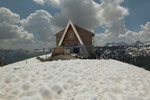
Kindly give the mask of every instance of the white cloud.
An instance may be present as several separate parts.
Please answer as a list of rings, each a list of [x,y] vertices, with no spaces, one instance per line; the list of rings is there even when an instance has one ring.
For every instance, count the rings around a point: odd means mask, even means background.
[[[125,24],[124,17],[128,15],[129,15],[128,9],[120,5],[125,0],[101,0],[101,3],[99,4],[95,2],[92,0],[53,0],[44,0],[45,5],[46,4],[48,4],[51,6],[60,10],[60,12],[56,13],[52,18],[51,20],[53,25],[57,26],[55,27],[64,28],[66,25],[68,20],[70,19],[74,22],[73,23],[83,27],[90,30],[94,30],[97,27],[101,26],[105,26],[106,30],[105,30],[104,34],[96,35],[97,36],[96,39],[98,44],[99,42],[97,41],[102,41],[99,43],[102,43],[112,41],[121,41],[121,38],[120,40],[119,36],[127,31]],[[55,7],[54,6],[55,4]]]
[[[14,24],[19,22],[20,18],[20,16],[18,14],[14,13],[12,13],[9,9],[2,7],[0,7],[0,23],[5,23]]]
[[[41,10],[36,10],[38,11],[34,11],[36,12],[31,14],[25,19],[21,20],[21,24],[23,28],[29,32],[34,33],[37,39],[41,41],[48,42],[46,41],[51,41],[51,40],[53,36],[54,30],[55,32],[55,28],[52,24],[51,21],[52,17],[47,11]]]
[[[150,32],[150,21],[148,21],[145,25],[141,25],[141,28],[148,32]]]
[[[61,11],[57,13],[53,16],[52,21],[56,27],[57,26],[63,28],[65,27],[69,19],[71,19],[75,25],[76,24],[77,24],[81,26],[90,30],[92,30],[96,27],[100,25],[100,21],[98,17],[99,17],[97,11],[98,13],[99,8],[98,3],[97,5],[94,1],[90,0],[85,0],[87,1],[83,0],[61,0],[61,1],[60,5],[58,9]]]
[[[150,22],[148,22],[144,25],[141,25],[141,28],[139,32],[135,32],[130,30],[126,30],[128,31],[124,34],[120,35],[120,38],[124,38],[124,41],[128,43],[137,42],[135,41],[140,41],[145,42],[150,41],[150,29],[149,25],[150,27]]]
[[[20,18],[20,16],[18,14],[12,13],[9,9],[1,7],[0,10],[0,39],[6,39],[18,37],[19,33],[17,32],[18,26],[15,24],[19,22]]]
[[[101,0],[102,4],[106,5],[105,4],[107,5],[108,4],[119,4],[123,2],[125,0]]]
[[[20,21],[20,18],[18,14],[13,13],[9,10],[5,8],[1,8],[0,13],[0,38],[2,37],[1,41],[6,42],[10,41],[19,45],[19,42],[15,41],[20,41],[25,47],[27,41],[26,40],[33,42],[30,44],[29,48],[33,48],[45,46],[54,46],[55,44],[55,38],[53,34],[54,33],[65,27],[69,19],[70,19],[74,22],[73,23],[83,27],[89,30],[93,30],[97,27],[104,26],[106,30],[105,31],[105,32],[100,34],[96,34],[96,41],[98,45],[103,44],[109,42],[121,41],[132,42],[138,40],[143,40],[141,41],[149,40],[150,34],[150,22],[144,25],[141,25],[141,30],[138,32],[134,32],[126,29],[125,24],[124,18],[129,15],[128,9],[120,5],[125,0],[101,0],[100,4],[97,3],[92,0],[33,0],[37,3],[43,5],[47,4],[54,8],[55,8],[61,11],[59,12],[55,12],[57,13],[53,16],[46,11],[42,10],[38,10],[28,16],[27,18]],[[21,26],[16,25],[21,22]],[[2,33],[6,33],[7,34],[2,34]],[[37,41],[34,40],[39,40]]]
[[[33,38],[34,38],[33,34],[29,33],[22,28],[23,27],[18,26],[18,24],[20,20],[20,16],[17,14],[10,11],[9,9],[1,7],[0,10],[0,43],[1,41],[0,46],[0,48],[6,48],[4,47],[8,48],[13,46],[17,48],[15,44],[16,43],[20,43],[21,46],[22,44],[23,43],[27,43],[25,42],[31,43],[33,42]]]
[[[44,0],[47,1],[48,4],[55,8],[59,8],[62,0]]]
[[[61,1],[59,0],[32,0],[38,4],[43,5],[46,3],[50,5],[55,8],[58,8],[60,4]]]
[[[130,35],[131,39],[131,40],[135,42],[136,39],[136,41],[139,40],[144,42],[149,41],[150,41],[150,22],[148,22],[144,25],[141,25],[141,30],[138,32],[129,31],[131,32],[129,34],[128,32],[126,33],[125,34],[127,42]]]
[[[17,14],[10,11],[9,9],[5,8],[0,8],[0,48],[11,49],[16,49],[20,48],[27,49],[44,48],[48,48],[56,46],[55,45],[55,37],[53,33],[55,33],[54,31],[58,30],[57,29],[56,27],[52,25],[51,20],[52,16],[46,11],[42,10],[38,10],[28,16],[27,19],[20,20],[20,16]]]
[[[101,20],[103,24],[108,25],[109,25],[121,19],[125,19],[123,18],[129,14],[128,9],[124,8],[125,7],[120,6],[121,1],[122,1],[124,0],[120,0],[120,3],[119,0],[107,0],[103,0],[101,5],[100,6],[100,15],[99,15]],[[114,3],[117,2],[119,3]],[[105,2],[107,1],[107,3]],[[111,2],[108,2],[109,1]]]
[[[112,23],[108,25],[107,24],[107,29],[105,30],[105,34],[110,34],[111,33],[113,37],[118,37],[121,33],[125,33],[126,31],[125,24],[123,19],[119,19],[121,20],[117,20]]]
[[[135,32],[130,30],[125,30],[127,31],[123,34],[118,34],[117,36],[113,36],[115,35],[109,31],[108,30],[108,34],[107,32],[99,34],[96,34],[96,40],[98,41],[97,44],[98,45],[103,45],[109,42],[124,42],[129,43],[129,44],[134,42],[139,41],[145,42],[150,41],[150,22],[148,22],[144,25],[141,25],[141,28],[139,32]]]
[[[41,5],[44,5],[45,4],[45,0],[32,0],[35,2]]]
[[[17,37],[17,38],[21,38],[28,39],[32,38],[32,34],[27,33],[23,28],[18,26],[17,24],[18,24],[20,20],[20,16],[17,14],[10,11],[9,9],[5,8],[1,7],[3,8],[0,8],[0,35],[1,39],[9,39]]]
[[[11,39],[24,39],[29,40],[34,38],[34,36],[23,29],[23,28],[16,25],[14,25],[6,23],[1,23],[0,26],[0,40]]]
[[[122,19],[129,14],[128,9],[125,8],[120,5],[124,0],[101,0],[101,4],[99,4],[95,2],[92,0],[56,0],[43,0],[45,4],[48,4],[54,7],[55,8],[57,8],[61,11],[57,13],[53,16],[52,21],[54,24],[55,25],[62,28],[63,26],[64,28],[66,24],[69,19],[71,19],[74,23],[86,28],[90,30],[94,30],[93,29],[102,25],[106,25],[109,26],[113,23],[117,21]]]

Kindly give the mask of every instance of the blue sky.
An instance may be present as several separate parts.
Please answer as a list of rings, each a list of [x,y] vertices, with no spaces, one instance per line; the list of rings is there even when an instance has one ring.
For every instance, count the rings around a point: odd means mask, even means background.
[[[0,7],[3,7],[7,9],[5,9],[6,11],[10,10],[12,15],[16,16],[15,17],[19,16],[20,18],[17,23],[11,23],[12,27],[15,25],[24,32],[25,36],[32,38],[34,42],[33,43],[37,42],[37,44],[41,45],[37,46],[33,48],[39,48],[43,44],[45,45],[47,41],[47,47],[56,44],[53,42],[55,42],[54,38],[52,35],[57,32],[64,28],[67,23],[67,21],[71,18],[74,23],[87,29],[95,32],[96,36],[97,45],[102,44],[104,44],[108,42],[130,42],[128,43],[134,42],[138,40],[143,41],[148,40],[149,42],[150,34],[149,30],[150,20],[150,10],[149,12],[150,6],[150,0],[97,0],[93,0],[97,3],[95,4],[94,5],[92,0],[87,0],[86,3],[84,1],[80,0],[0,0]],[[8,44],[8,46],[5,45],[0,45],[0,48],[6,48],[11,47],[8,43],[4,43],[7,41],[3,39],[2,38],[2,43]],[[1,37],[5,34],[1,32],[7,31],[0,27],[0,31]],[[4,18],[3,13],[0,16],[0,18]],[[18,35],[17,31],[16,29],[16,33],[12,33],[16,35]],[[24,45],[20,44],[22,49]],[[43,16],[47,18],[47,20],[42,18],[44,17]],[[8,11],[7,15],[9,15],[9,13]],[[12,37],[10,41],[14,40],[12,39]],[[34,46],[32,46],[28,47],[30,48]],[[35,37],[39,37],[38,39]],[[49,43],[51,40],[51,44]],[[35,23],[33,22],[38,21]],[[26,40],[26,37],[25,39],[22,40]],[[19,46],[19,44],[16,45]],[[81,8],[84,7],[83,9]],[[43,32],[42,34],[40,33]]]
[[[126,27],[129,29],[137,31],[139,30],[139,26],[142,24],[143,25],[149,21],[150,19],[150,10],[149,12],[150,6],[150,0],[126,0],[122,5],[128,8],[129,10],[130,15],[125,18],[126,20]]]
[[[129,15],[125,17],[125,24],[128,29],[135,31],[139,31],[140,29],[140,25],[143,25],[147,23],[147,21],[150,21],[150,16],[149,18],[150,14],[150,10],[149,12],[150,6],[150,0],[125,0],[121,5],[127,8],[128,8],[130,14]],[[103,30],[104,29],[99,28],[97,29],[96,27],[96,32]],[[100,3],[99,0],[95,0],[95,1]]]
[[[125,23],[127,28],[134,31],[139,31],[139,29],[140,25],[144,25],[146,22],[150,20],[150,10],[149,12],[150,6],[150,0],[125,0],[121,5],[129,9],[129,13],[130,13],[129,15],[125,17]],[[59,12],[59,10],[51,7],[48,5],[42,6],[38,4],[37,5],[34,1],[30,0],[0,0],[0,7],[5,7],[10,9],[11,11],[16,13],[20,15],[21,19],[24,18],[25,18],[30,14],[37,10],[41,10],[42,9],[47,11],[52,15],[53,15],[57,12]],[[95,29],[96,32],[102,31],[104,30],[100,27]],[[98,0],[94,0],[95,2],[100,3],[100,1]]]
[[[40,5],[35,3],[34,1],[30,0],[0,0],[0,7],[5,7],[10,9],[11,11],[16,13],[19,14],[21,18],[25,18],[30,14],[36,11],[37,10],[42,10],[40,9],[46,10],[53,15],[57,12],[59,11],[59,10],[52,8],[51,7],[47,5],[43,6]]]

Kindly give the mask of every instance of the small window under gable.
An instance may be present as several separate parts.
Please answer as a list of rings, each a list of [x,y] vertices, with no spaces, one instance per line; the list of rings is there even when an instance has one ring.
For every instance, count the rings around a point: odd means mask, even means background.
[[[69,39],[73,39],[75,37],[74,34],[75,33],[69,33],[68,36]]]

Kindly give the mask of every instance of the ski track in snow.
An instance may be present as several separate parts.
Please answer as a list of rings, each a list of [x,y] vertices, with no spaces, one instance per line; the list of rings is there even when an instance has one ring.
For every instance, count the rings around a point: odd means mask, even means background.
[[[40,62],[34,58],[29,59],[27,64],[23,61],[5,66],[4,68],[0,68],[0,100],[150,100],[150,72],[138,67],[113,60],[78,60],[80,59],[74,60],[62,61]]]

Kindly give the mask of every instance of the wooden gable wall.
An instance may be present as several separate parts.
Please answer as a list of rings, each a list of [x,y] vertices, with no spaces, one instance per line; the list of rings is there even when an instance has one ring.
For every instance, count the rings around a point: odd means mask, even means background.
[[[73,28],[70,26],[72,25],[70,25],[67,31],[63,41],[62,44],[72,44],[79,43],[79,41],[74,31],[73,32]],[[74,38],[68,38],[69,34],[74,34]]]

